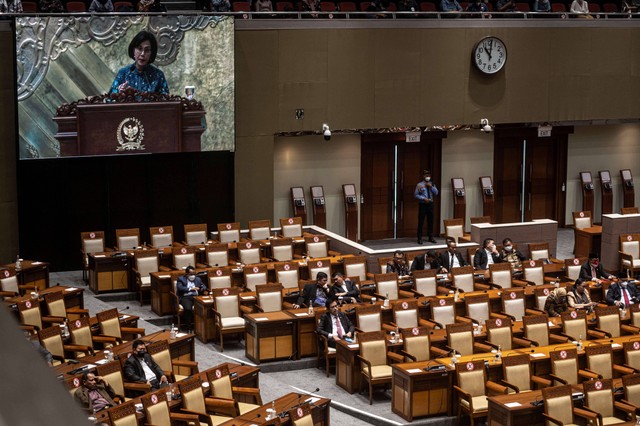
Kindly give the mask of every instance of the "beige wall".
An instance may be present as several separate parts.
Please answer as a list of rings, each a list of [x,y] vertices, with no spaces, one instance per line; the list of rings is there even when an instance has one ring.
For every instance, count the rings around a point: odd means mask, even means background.
[[[18,230],[18,208],[17,199],[15,118],[15,81],[14,68],[10,66],[0,66],[0,233],[2,244],[0,244],[0,264],[14,261],[19,251]],[[14,48],[12,30],[6,21],[0,23],[0,58],[5,58],[7,63],[11,63]]]
[[[567,173],[567,199],[566,224],[573,224],[572,212],[582,210],[583,196],[579,176],[580,171],[591,171],[595,187],[595,219],[599,222],[601,213],[601,196],[599,170],[609,170],[613,181],[613,212],[618,213],[623,205],[622,182],[620,178],[620,169],[630,169],[636,182],[635,199],[635,206],[640,205],[640,191],[637,184],[640,180],[640,124],[624,124],[620,125],[580,126],[575,128],[575,133],[569,136]]]

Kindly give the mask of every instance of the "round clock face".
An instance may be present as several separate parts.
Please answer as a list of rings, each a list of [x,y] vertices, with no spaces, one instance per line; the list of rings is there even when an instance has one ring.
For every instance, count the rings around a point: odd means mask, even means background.
[[[484,38],[477,43],[473,50],[473,62],[479,71],[486,74],[495,74],[503,68],[507,60],[507,50],[503,41],[496,37],[489,36]]]

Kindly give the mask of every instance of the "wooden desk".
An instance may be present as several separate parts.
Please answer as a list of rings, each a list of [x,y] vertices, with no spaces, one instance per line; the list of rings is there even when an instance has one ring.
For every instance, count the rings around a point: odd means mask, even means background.
[[[185,274],[181,271],[174,271],[170,272],[153,272],[150,274],[151,308],[154,313],[160,316],[175,314],[176,301],[172,294],[170,294],[173,290],[173,278],[175,275],[179,276]]]
[[[84,307],[84,301],[83,296],[84,290],[83,288],[71,287],[56,285],[57,286],[49,287],[39,292],[39,302],[43,315],[48,315],[48,311],[46,308],[46,304],[43,297],[47,294],[57,292],[63,292],[65,305],[67,309],[76,307],[83,309]],[[13,311],[17,308],[16,304],[21,301],[32,299],[30,295],[23,295],[25,296],[14,297],[5,299],[5,304],[9,305]]]
[[[600,257],[601,263],[604,269],[611,272],[618,271],[620,267],[620,261],[619,257],[620,243],[619,238],[621,234],[625,234],[640,233],[640,214],[621,215],[619,214],[602,214],[602,232]]]
[[[258,313],[245,315],[246,331],[246,356],[252,361],[258,364],[263,361],[292,358],[296,355],[294,351],[295,346],[294,337],[296,322],[291,316],[284,312],[280,312],[262,313]]]
[[[435,361],[427,361],[423,362],[392,364],[392,411],[411,423],[417,417],[445,414],[451,416],[451,397],[453,386],[453,379],[454,375],[449,368],[443,371],[425,371],[426,366],[433,365]]]
[[[481,243],[485,238],[490,238],[496,241],[501,241],[505,238],[511,238],[513,242],[517,244],[520,252],[527,257],[529,256],[528,243],[543,242],[548,242],[549,246],[550,256],[555,258],[557,242],[557,222],[549,219],[541,219],[528,222],[505,223],[495,224],[471,224],[471,237],[474,242]]]
[[[595,225],[589,228],[577,229],[575,231],[575,257],[588,257],[590,253],[600,253],[602,233],[602,226]]]
[[[330,399],[317,397],[313,397],[303,394],[289,393],[273,401],[277,415],[287,413],[291,410],[309,401],[314,426],[330,426]],[[267,410],[273,406],[271,402],[260,407],[250,411],[234,419],[221,424],[224,426],[246,426],[254,424],[259,424],[264,421],[267,415]],[[282,419],[284,425],[291,425],[291,420],[287,417]]]
[[[318,335],[316,334],[317,326],[315,319],[315,313],[310,315],[309,316],[308,309],[299,309],[286,310],[286,312],[296,323],[296,332],[295,336],[297,359],[310,356],[317,356],[318,350]],[[315,312],[320,312],[326,309],[315,308]]]
[[[95,294],[112,291],[120,291],[129,289],[129,285],[131,272],[131,258],[126,254],[117,255],[113,252],[106,252],[104,253],[91,253],[88,255],[89,267],[89,286]]]
[[[198,296],[193,298],[194,302],[193,309],[194,307],[194,331],[197,338],[204,343],[206,343],[215,339],[216,335],[215,317],[213,311],[213,298],[206,296]]]
[[[17,270],[15,262],[1,266],[16,269],[16,274],[19,285],[25,285],[31,287],[31,292],[37,286],[39,292],[50,286],[49,269],[50,264],[47,262],[43,262],[31,260],[23,260],[21,263],[21,268]]]

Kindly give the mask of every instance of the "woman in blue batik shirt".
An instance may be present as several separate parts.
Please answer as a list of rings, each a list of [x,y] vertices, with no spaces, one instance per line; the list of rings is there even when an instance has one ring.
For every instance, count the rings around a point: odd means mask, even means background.
[[[141,92],[152,92],[164,94],[169,94],[169,89],[163,72],[151,64],[154,62],[157,52],[157,41],[154,35],[147,31],[140,31],[129,44],[128,53],[130,58],[134,59],[134,63],[120,69],[111,87],[110,93],[115,93],[120,92],[128,88],[133,88]]]

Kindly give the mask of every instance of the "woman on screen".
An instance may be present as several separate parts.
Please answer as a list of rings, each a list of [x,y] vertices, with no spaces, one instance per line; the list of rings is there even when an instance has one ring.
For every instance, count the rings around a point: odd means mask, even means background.
[[[143,30],[138,33],[129,44],[128,51],[129,57],[134,59],[134,63],[120,69],[110,89],[110,93],[115,93],[120,92],[128,88],[133,88],[141,92],[152,92],[166,94],[170,92],[163,72],[154,66],[151,65],[155,60],[157,52],[157,41],[155,37],[152,33]]]

